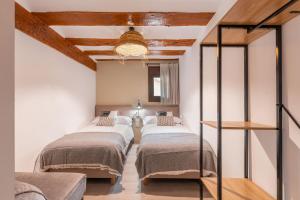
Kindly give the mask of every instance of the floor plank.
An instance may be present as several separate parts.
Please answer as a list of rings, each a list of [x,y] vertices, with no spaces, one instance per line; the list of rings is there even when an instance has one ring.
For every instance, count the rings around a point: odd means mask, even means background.
[[[223,178],[222,183],[222,199],[225,200],[275,200],[275,198],[274,198],[261,188],[253,182],[247,179],[241,178]],[[206,187],[210,192],[215,199],[219,198],[218,197],[217,186],[217,178],[202,178],[202,180]]]

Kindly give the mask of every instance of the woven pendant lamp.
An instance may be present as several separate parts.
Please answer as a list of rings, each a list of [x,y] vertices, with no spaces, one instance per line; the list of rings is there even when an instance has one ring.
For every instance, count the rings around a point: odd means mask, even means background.
[[[121,35],[119,43],[115,46],[114,50],[119,56],[124,57],[135,57],[146,56],[146,55],[148,52],[148,47],[143,37],[139,32],[135,31],[133,27],[131,27],[128,29],[130,30]]]

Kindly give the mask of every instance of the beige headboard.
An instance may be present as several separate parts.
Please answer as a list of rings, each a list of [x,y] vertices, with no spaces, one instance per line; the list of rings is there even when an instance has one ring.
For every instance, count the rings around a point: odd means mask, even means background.
[[[140,111],[141,115],[145,116],[154,115],[155,115],[157,111],[159,111],[172,112],[174,116],[180,117],[179,109],[179,105],[143,105],[143,110]],[[97,116],[103,111],[107,111],[118,110],[120,115],[133,116],[131,115],[137,112],[137,111],[133,106],[129,105],[96,105],[95,111],[95,115]]]

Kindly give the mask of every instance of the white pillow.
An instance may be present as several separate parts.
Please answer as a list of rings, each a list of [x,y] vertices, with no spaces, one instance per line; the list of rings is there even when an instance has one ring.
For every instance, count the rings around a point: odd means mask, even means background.
[[[173,117],[174,119],[174,123],[177,125],[183,125],[183,123],[181,119],[177,117]]]
[[[157,117],[155,116],[147,116],[143,118],[143,125],[152,124],[157,124]]]
[[[112,118],[116,118],[118,115],[118,111],[114,110],[116,111],[110,111],[110,113],[108,117]]]
[[[91,123],[93,124],[97,124],[100,118],[98,115],[96,118],[95,116],[95,118]]]
[[[167,112],[167,116],[173,116],[173,113],[171,112]]]
[[[126,116],[117,116],[116,119],[116,124],[119,124],[131,126],[132,124],[132,119],[130,117]]]

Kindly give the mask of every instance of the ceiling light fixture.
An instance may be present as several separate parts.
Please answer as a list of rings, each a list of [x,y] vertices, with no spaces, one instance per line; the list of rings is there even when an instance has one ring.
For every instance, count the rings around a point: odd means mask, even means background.
[[[121,35],[119,43],[115,46],[114,51],[120,56],[124,58],[129,57],[138,57],[143,56],[145,57],[148,52],[148,47],[143,37],[139,32],[135,31],[133,27],[130,27],[128,31]]]

